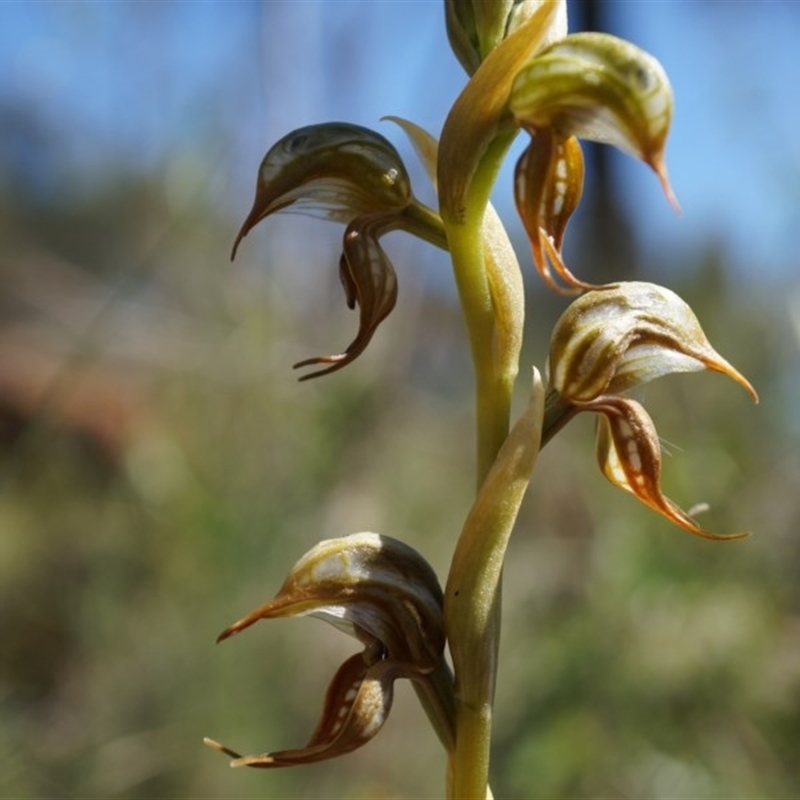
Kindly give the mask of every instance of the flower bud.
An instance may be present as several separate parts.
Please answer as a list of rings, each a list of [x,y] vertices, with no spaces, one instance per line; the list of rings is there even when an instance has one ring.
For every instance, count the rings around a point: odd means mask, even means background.
[[[472,75],[491,51],[504,39],[516,30],[534,14],[542,4],[554,0],[445,0],[445,18],[447,32],[451,47],[459,61],[468,74]],[[557,13],[549,24],[542,38],[545,45],[566,35],[567,29],[567,16],[566,3],[559,0]]]
[[[452,107],[442,130],[438,155],[438,185],[441,215],[445,223],[463,223],[473,204],[475,197],[471,197],[474,179],[493,143],[501,139],[510,143],[514,130],[509,127],[509,95],[515,76],[541,49],[545,41],[550,41],[550,31],[564,12],[564,0],[537,4],[530,16],[488,54],[480,69],[476,71]],[[485,205],[478,203],[481,214]],[[493,0],[485,6],[495,5]]]

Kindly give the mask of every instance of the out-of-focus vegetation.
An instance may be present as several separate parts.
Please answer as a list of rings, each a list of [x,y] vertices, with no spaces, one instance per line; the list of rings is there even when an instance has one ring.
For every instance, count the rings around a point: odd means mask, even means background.
[[[349,340],[356,321],[345,309],[337,279],[337,238],[312,221],[276,220],[233,268],[226,261],[236,225],[250,198],[226,215],[215,200],[215,183],[194,163],[178,174],[162,163],[142,172],[108,170],[79,192],[44,194],[27,180],[7,125],[0,132],[0,772],[0,797],[354,797],[431,797],[443,783],[441,750],[409,688],[401,685],[389,723],[373,743],[346,758],[299,770],[232,770],[201,742],[206,734],[246,753],[302,745],[314,727],[332,671],[356,644],[313,619],[266,623],[216,648],[214,638],[224,627],[275,592],[290,565],[318,539],[369,529],[404,539],[426,555],[442,576],[472,493],[472,428],[469,365],[458,309],[440,280],[426,281],[416,264],[439,255],[392,237],[402,300],[363,358],[340,374],[299,385],[288,366],[303,356],[334,351]],[[648,387],[647,402],[668,450],[665,489],[683,507],[707,501],[710,530],[755,532],[744,542],[715,544],[682,533],[607,485],[594,464],[591,419],[578,419],[543,452],[508,558],[493,772],[495,797],[800,797],[800,447],[798,366],[800,287],[789,269],[780,288],[734,282],[712,240],[674,279],[667,270],[670,254],[639,253],[640,278],[667,280],[696,310],[713,344],[752,380],[762,396],[758,408],[719,375],[680,376]],[[543,364],[547,331],[565,303],[537,289],[529,299],[528,363]],[[33,125],[24,138],[34,158],[58,159],[57,133]]]

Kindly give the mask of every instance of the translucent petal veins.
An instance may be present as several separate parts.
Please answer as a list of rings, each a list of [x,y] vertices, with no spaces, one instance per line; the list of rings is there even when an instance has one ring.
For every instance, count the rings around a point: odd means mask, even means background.
[[[565,136],[573,135],[590,140],[611,144],[647,163],[657,174],[670,203],[678,207],[668,181],[663,154],[672,114],[672,90],[662,67],[654,58],[628,42],[606,34],[582,33],[568,36],[539,52],[515,77],[508,106],[520,125],[532,130],[551,129]]]
[[[435,572],[415,550],[394,539],[369,532],[319,542],[294,565],[275,598],[227,628],[217,641],[224,640],[262,619],[311,615],[320,617],[351,634],[364,644],[363,652],[349,657],[337,670],[328,689],[320,720],[306,747],[244,756],[208,738],[205,743],[232,758],[231,766],[271,768],[311,763],[339,756],[360,747],[376,735],[384,723],[392,706],[394,681],[400,678],[412,679],[425,706],[441,723],[439,730],[445,741],[452,738],[452,679],[443,657],[445,640],[442,616],[443,597]]]
[[[618,394],[666,374],[707,369],[728,375],[745,389],[756,402],[758,398],[753,386],[710,345],[693,311],[677,294],[663,287],[644,282],[623,282],[602,287],[602,291],[588,292],[574,301],[556,324],[552,333],[547,373],[551,384],[565,399],[577,402],[588,402],[601,395]]]
[[[384,137],[366,128],[344,123],[328,123],[302,128],[289,133],[269,150],[260,167],[254,203],[234,242],[232,259],[242,239],[259,221],[276,212],[289,210],[347,224],[340,263],[340,275],[349,309],[359,305],[360,316],[358,334],[342,353],[305,359],[294,366],[327,365],[322,369],[304,376],[304,380],[333,372],[352,362],[367,346],[377,327],[393,309],[397,295],[397,281],[392,265],[379,243],[380,236],[391,230],[402,229],[441,248],[447,249],[447,241],[441,217],[413,196],[408,174],[398,153]],[[435,140],[426,141],[423,131],[410,123],[401,123],[410,134],[416,146],[435,150]]]
[[[597,433],[597,456],[602,472],[612,484],[631,493],[642,502],[685,530],[703,538],[719,540],[747,538],[747,533],[724,535],[711,533],[703,529],[692,517],[664,495],[661,489],[661,448],[656,430],[649,416],[639,403],[628,398],[618,397],[598,398],[585,408],[599,413]]]
[[[295,205],[298,209],[342,222],[348,222],[358,215],[401,209],[412,200],[410,180],[400,157],[391,143],[381,135],[367,128],[347,123],[327,123],[298,129],[286,135],[268,151],[260,166],[254,204],[233,244],[232,259],[241,240],[259,221],[272,214]]]
[[[549,129],[538,130],[516,164],[514,183],[515,202],[530,242],[534,263],[541,277],[550,288],[560,292],[593,288],[572,275],[561,258],[561,249],[567,224],[581,197],[583,185],[584,166],[581,148],[576,136],[563,137]],[[566,290],[553,278],[552,269],[566,286]]]
[[[318,616],[364,641],[361,631],[384,646],[392,658],[405,662],[435,664],[444,649],[444,636],[441,626],[442,595],[436,575],[424,559],[412,548],[392,538],[373,533],[360,533],[320,542],[293,566],[275,598],[227,628],[219,637],[219,641],[238,633],[261,619],[310,615]]]

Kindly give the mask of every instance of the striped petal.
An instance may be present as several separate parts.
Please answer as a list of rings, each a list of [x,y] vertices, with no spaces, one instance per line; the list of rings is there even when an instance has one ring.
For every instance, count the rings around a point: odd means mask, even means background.
[[[293,368],[301,368],[314,365],[327,365],[322,369],[303,376],[301,381],[325,375],[338,370],[350,363],[364,351],[380,323],[388,316],[395,306],[398,290],[395,270],[379,241],[380,234],[395,226],[393,218],[373,217],[360,217],[348,226],[343,239],[343,252],[340,259],[340,275],[348,307],[352,309],[358,304],[360,314],[358,334],[341,354],[312,357],[296,363]]]
[[[711,346],[691,308],[677,294],[666,288],[646,282],[620,282],[585,294],[573,301],[554,327],[550,344],[548,371],[550,384],[566,400],[578,403],[589,402],[601,395],[618,394],[667,374],[708,369],[727,375],[741,385],[757,403],[758,397],[750,382]]]
[[[515,203],[530,241],[535,267],[549,288],[564,293],[592,288],[592,286],[576,279],[563,262],[561,251],[566,226],[581,197],[584,177],[584,163],[580,144],[575,136],[564,137],[546,128],[536,132],[516,166],[514,184]],[[553,270],[567,288],[563,288],[553,277]]]
[[[644,161],[655,171],[671,204],[677,209],[677,204],[669,184],[664,159],[664,149],[671,121],[673,98],[668,78],[658,61],[631,43],[607,34],[597,33],[579,33],[565,37],[537,54],[516,76],[511,90],[509,108],[520,125],[532,130],[550,128],[565,136],[571,135],[612,145]]]
[[[393,145],[384,137],[368,128],[346,123],[327,123],[309,126],[292,131],[276,143],[267,153],[260,166],[254,203],[235,240],[232,252],[233,259],[240,242],[257,223],[269,215],[286,209],[345,223],[360,215],[402,209],[412,201],[410,180],[402,160]]]
[[[231,757],[231,767],[277,768],[313,763],[340,756],[359,748],[369,741],[379,732],[386,720],[392,706],[394,681],[400,677],[412,677],[414,672],[406,672],[392,661],[379,661],[369,667],[362,654],[356,654],[344,662],[337,672],[328,689],[321,718],[306,747],[244,756],[210,739],[204,739],[207,745]]]
[[[706,531],[687,513],[663,494],[661,487],[661,449],[658,435],[651,419],[641,404],[628,398],[610,396],[597,399],[585,408],[599,413],[597,432],[597,456],[602,472],[612,484],[631,493],[642,502],[685,530],[703,538],[716,540],[744,538],[750,534],[744,533],[721,535]]]
[[[318,543],[294,565],[274,599],[258,608],[224,630],[217,641],[232,637],[259,620],[316,615],[351,635],[364,645],[363,652],[349,657],[336,672],[327,693],[320,720],[306,747],[244,756],[209,738],[205,744],[233,758],[231,765],[270,768],[316,762],[348,753],[369,741],[382,727],[392,706],[394,681],[401,678],[413,679],[419,697],[443,741],[452,744],[452,677],[444,659],[443,596],[437,577],[425,559],[416,550],[392,538],[373,533],[359,533]]]

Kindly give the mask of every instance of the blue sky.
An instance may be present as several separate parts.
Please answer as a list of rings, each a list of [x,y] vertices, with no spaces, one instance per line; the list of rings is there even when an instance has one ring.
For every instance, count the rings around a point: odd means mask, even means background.
[[[190,163],[209,172],[212,186],[238,220],[248,204],[257,166],[268,145],[293,127],[329,119],[347,120],[376,127],[399,144],[403,137],[378,118],[389,113],[411,118],[436,133],[465,78],[446,44],[440,0],[274,0],[266,2],[90,2],[29,0],[0,3],[0,113],[11,104],[23,107],[59,132],[46,153],[28,151],[40,181],[62,181],[79,191],[88,187],[114,163],[129,169],[166,169]],[[659,250],[684,248],[714,236],[742,273],[778,278],[797,267],[800,220],[800,105],[797,81],[800,76],[800,3],[759,0],[618,0],[610,9],[614,30],[655,55],[664,65],[675,89],[676,109],[667,151],[670,174],[684,213],[675,217],[646,168],[621,154],[614,164],[625,179],[626,196],[643,242]],[[498,205],[512,209],[507,174],[498,186]]]

